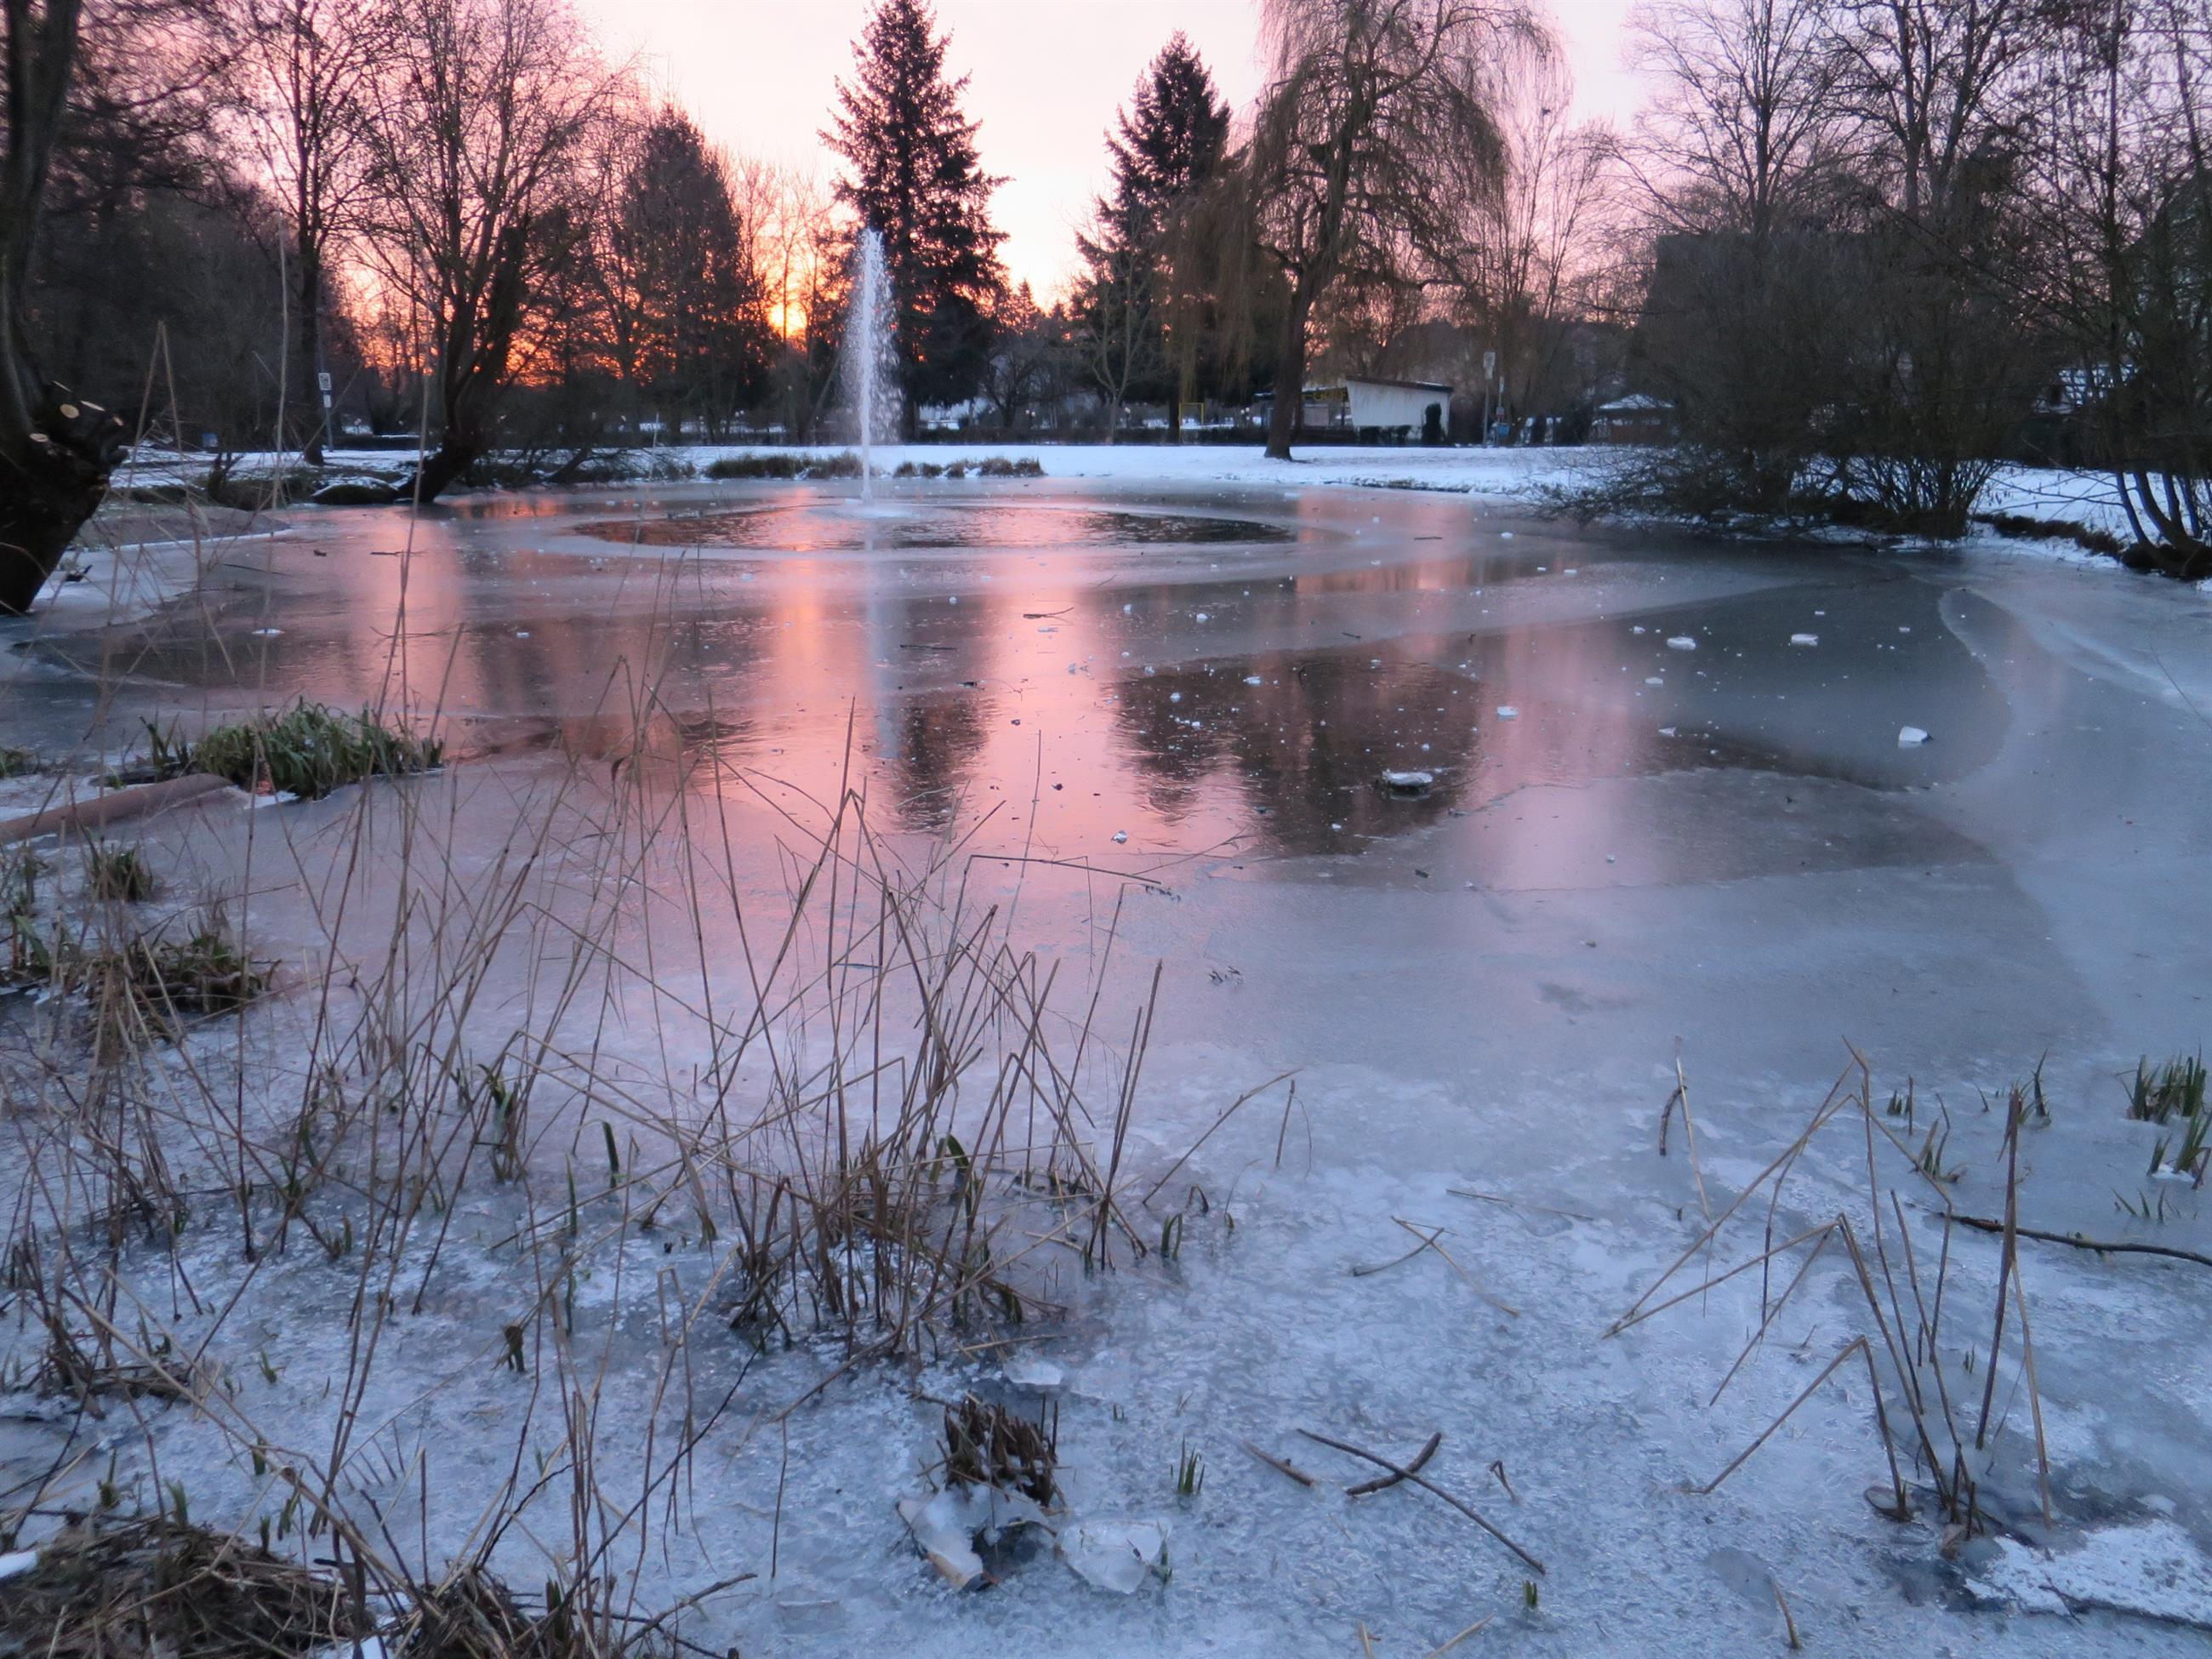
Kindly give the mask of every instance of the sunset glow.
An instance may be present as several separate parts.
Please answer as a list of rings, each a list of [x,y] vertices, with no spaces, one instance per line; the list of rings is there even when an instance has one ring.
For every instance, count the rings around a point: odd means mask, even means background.
[[[1240,115],[1260,88],[1254,0],[939,0],[936,12],[952,37],[948,68],[972,77],[967,97],[986,165],[1005,179],[994,201],[1009,273],[1047,298],[1061,289],[1075,269],[1074,234],[1106,179],[1103,134],[1146,64],[1176,29],[1190,37]],[[864,0],[577,0],[613,53],[635,53],[649,80],[684,103],[713,138],[743,155],[835,175],[835,160],[819,144],[837,76],[850,74],[851,45],[870,9]],[[1625,121],[1635,101],[1635,81],[1620,62],[1621,29],[1632,0],[1567,0],[1553,9],[1576,77],[1577,111],[1589,118]]]

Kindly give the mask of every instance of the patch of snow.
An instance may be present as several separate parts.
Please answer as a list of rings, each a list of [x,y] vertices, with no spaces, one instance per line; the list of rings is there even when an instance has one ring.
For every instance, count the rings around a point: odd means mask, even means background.
[[[37,1565],[39,1559],[37,1550],[26,1550],[0,1553],[0,1582],[31,1571]]]
[[[2076,1548],[2050,1553],[2007,1538],[1997,1539],[1994,1558],[1968,1584],[1978,1594],[2013,1602],[2028,1613],[2064,1613],[2077,1607],[2093,1607],[2212,1630],[2212,1565],[2185,1531],[2170,1520],[2158,1519],[2136,1526],[2112,1527],[2091,1533]]]

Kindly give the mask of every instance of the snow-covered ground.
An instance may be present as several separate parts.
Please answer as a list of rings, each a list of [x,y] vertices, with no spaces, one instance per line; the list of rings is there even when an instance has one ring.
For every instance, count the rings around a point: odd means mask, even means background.
[[[557,822],[523,907],[539,930],[471,995],[473,1053],[531,1018],[602,893],[579,872],[619,856],[629,898],[576,1018],[606,1085],[582,1110],[630,1122],[644,1101],[712,1097],[702,1010],[749,1007],[749,942],[775,933],[811,800],[863,788],[905,842],[958,841],[972,896],[1123,1033],[1155,962],[1164,977],[1127,1158],[1146,1237],[1181,1215],[1179,1246],[1091,1277],[1038,1210],[1020,1243],[1070,1308],[1064,1319],[954,1332],[922,1363],[843,1371],[831,1344],[755,1352],[726,1327],[732,1245],[677,1220],[589,1237],[545,1339],[608,1381],[593,1450],[622,1503],[683,1412],[653,1395],[684,1328],[683,1402],[730,1406],[620,1560],[653,1607],[717,1583],[687,1638],[781,1654],[1425,1654],[1487,1616],[1462,1651],[1730,1656],[1781,1649],[1790,1622],[1814,1653],[2069,1656],[2202,1652],[2212,1545],[2212,1271],[2186,1259],[2020,1247],[2038,1374],[2032,1404],[2016,1321],[1990,1353],[2000,1245],[1937,1218],[2002,1210],[2005,1091],[2041,1071],[2047,1104],[2017,1139],[2025,1225],[2212,1252],[2203,1194],[2149,1164],[2183,1130],[2126,1117],[2121,1074],[2203,1044],[2212,1006],[2212,684],[2204,592],[2011,552],[1714,544],[1649,526],[1584,529],[1519,510],[1558,452],[1321,452],[1282,468],[1235,452],[1038,449],[1044,481],[899,484],[862,514],[848,485],[633,485],[467,501],[424,517],[403,558],[388,510],[307,512],[194,608],[115,653],[64,641],[9,691],[12,732],[45,750],[295,696],[436,704],[463,757],[399,819],[386,787],[256,811],[240,797],[141,832],[178,906],[228,893],[297,984],[385,951],[402,842],[442,903],[492,921],[546,801],[615,823]],[[563,1467],[538,1370],[509,1370],[502,1328],[547,1299],[507,1189],[476,1189],[392,1280],[424,1310],[392,1322],[343,1485],[413,1549],[452,1550],[510,1468]],[[1865,1496],[1888,1479],[1864,1367],[1838,1370],[1712,1493],[1697,1496],[1870,1326],[1845,1245],[1829,1243],[1727,1392],[1714,1396],[1796,1267],[1745,1273],[1615,1336],[1606,1332],[1681,1258],[1723,1268],[1843,1215],[1882,1280],[1946,1264],[1939,1358],[1970,1419],[1995,1376],[1980,1474],[1990,1530],[1948,1538],[1903,1433],[1914,1518],[1885,1519]],[[363,1258],[305,1243],[249,1271],[211,1205],[178,1255],[138,1257],[135,1315],[221,1365],[216,1404],[319,1458],[333,1446]],[[969,1389],[1059,1411],[1065,1533],[1164,1553],[1117,1595],[1041,1553],[992,1589],[957,1592],[919,1554],[897,1504],[927,1493],[943,1402]],[[161,1474],[223,1518],[271,1507],[254,1461],[191,1412],[149,1406]],[[1429,1477],[1544,1561],[1540,1574],[1428,1492],[1343,1492],[1370,1474],[1304,1429],[1405,1458],[1441,1432]],[[594,1117],[544,1135],[546,1192],[581,1179],[594,1229],[617,1207]],[[1845,1039],[1869,1059],[1874,1116],[1834,1121],[1773,1194],[1759,1182],[1851,1065]],[[263,1011],[272,1102],[321,1004],[295,992]],[[0,1435],[0,1486],[49,1465],[67,1426],[33,1417]],[[229,1052],[209,1030],[155,1066],[180,1097]],[[1750,1193],[1741,1229],[1701,1254],[1703,1217]],[[1393,799],[1370,787],[1383,768],[1431,771],[1428,796]],[[1695,1119],[1659,1142],[1680,1053]],[[530,1530],[564,1539],[569,1488],[556,1482]],[[2037,1409],[2052,1466],[2046,1522],[2034,1449]],[[519,1533],[501,1561],[526,1586],[535,1557]],[[1866,1202],[1875,1146],[1895,1211]],[[1248,1443],[1317,1477],[1309,1489],[1253,1455]],[[1176,1492],[1184,1452],[1203,1458],[1201,1490]],[[154,1474],[123,1436],[125,1485]],[[359,823],[383,836],[352,874]]]
[[[934,443],[881,446],[874,453],[878,469],[888,473],[902,465],[940,466],[993,458],[1036,464],[1048,478],[1146,484],[1309,487],[1328,485],[1437,490],[1504,500],[1534,501],[1599,481],[1621,453],[1601,447],[1554,448],[1460,448],[1304,447],[1290,463],[1269,460],[1256,447],[1210,445]],[[2001,469],[1983,498],[1980,511],[2075,525],[2129,540],[2133,532],[2112,475],[2105,472],[2011,465]],[[850,453],[848,445],[767,448],[752,445],[688,445],[623,453],[624,461],[666,467],[676,476],[702,475],[715,461],[764,456],[830,457]],[[2099,559],[2069,540],[2007,538],[1980,526],[1968,542],[1984,550],[2081,562]],[[395,452],[333,450],[327,459],[331,475],[392,475],[404,469],[409,457]],[[202,469],[197,459],[150,454],[129,467],[121,483],[173,483]],[[260,454],[240,459],[235,474],[243,478],[276,466],[280,458]]]

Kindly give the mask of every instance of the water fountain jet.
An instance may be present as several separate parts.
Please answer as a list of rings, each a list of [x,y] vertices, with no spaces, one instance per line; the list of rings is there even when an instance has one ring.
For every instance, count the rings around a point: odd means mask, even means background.
[[[899,398],[883,240],[879,232],[872,228],[863,230],[857,245],[854,295],[843,349],[844,375],[855,422],[860,458],[862,500],[872,502],[873,454],[877,432],[895,430],[898,422]]]

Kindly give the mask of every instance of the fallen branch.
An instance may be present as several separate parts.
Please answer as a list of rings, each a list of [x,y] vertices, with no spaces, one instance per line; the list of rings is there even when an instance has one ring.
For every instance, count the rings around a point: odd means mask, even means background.
[[[1318,1486],[1318,1480],[1287,1461],[1270,1454],[1248,1440],[1241,1443],[1244,1449],[1257,1459],[1278,1472],[1310,1489]]]
[[[1366,1449],[1303,1429],[1297,1431],[1310,1440],[1374,1463],[1426,1490],[1468,1516],[1540,1574],[1548,1574],[1543,1563],[1496,1527],[1475,1510],[1421,1476]]]
[[[1460,1632],[1431,1651],[1425,1659],[1437,1659],[1488,1626],[1496,1618],[1494,1613],[1485,1617],[1463,1629]]]
[[[2100,1254],[2140,1254],[2185,1261],[2212,1268],[2212,1256],[2180,1248],[2139,1243],[2092,1240],[2081,1235],[2070,1235],[2015,1225],[2012,1228],[2015,1237],[2063,1245]],[[2005,1221],[1953,1213],[1948,1218],[1960,1225],[1985,1233],[2002,1235],[2006,1230]]]
[[[1401,1218],[1392,1217],[1395,1223],[1415,1237],[1423,1240],[1425,1248],[1434,1250],[1484,1300],[1510,1316],[1520,1317],[1519,1310],[1491,1294],[1447,1252],[1438,1242],[1445,1230],[1439,1227],[1426,1231]]]
[[[1440,1431],[1431,1435],[1429,1440],[1407,1464],[1403,1473],[1394,1472],[1346,1488],[1346,1495],[1353,1497],[1368,1495],[1390,1488],[1424,1468],[1432,1457],[1440,1445],[1442,1437]]]

